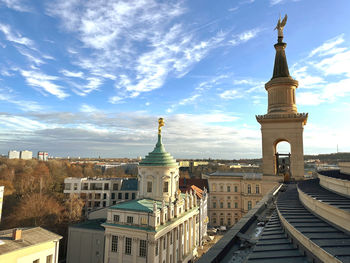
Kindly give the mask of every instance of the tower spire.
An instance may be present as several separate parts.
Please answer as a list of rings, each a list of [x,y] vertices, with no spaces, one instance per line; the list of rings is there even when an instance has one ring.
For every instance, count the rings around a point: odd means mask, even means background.
[[[276,50],[275,61],[274,66],[273,75],[272,79],[282,77],[290,77],[287,61],[285,51],[287,44],[283,42],[283,30],[286,24],[287,20],[287,16],[286,14],[284,18],[281,23],[281,18],[279,18],[278,22],[275,28],[275,31],[277,28],[278,32],[278,42],[274,46]]]

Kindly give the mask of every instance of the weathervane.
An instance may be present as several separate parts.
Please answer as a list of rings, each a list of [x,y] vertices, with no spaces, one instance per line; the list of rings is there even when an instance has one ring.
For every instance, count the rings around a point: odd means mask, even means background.
[[[283,38],[283,31],[285,24],[286,26],[287,18],[287,14],[286,14],[281,23],[281,17],[280,17],[274,30],[278,29],[278,42],[282,42]]]
[[[158,128],[158,133],[160,136],[161,132],[161,127],[164,126],[164,122],[163,118],[159,118],[158,121],[158,125],[159,123]]]

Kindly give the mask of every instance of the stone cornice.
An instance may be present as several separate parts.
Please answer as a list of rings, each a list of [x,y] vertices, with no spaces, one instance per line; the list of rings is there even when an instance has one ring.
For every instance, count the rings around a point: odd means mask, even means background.
[[[256,115],[256,119],[259,123],[274,122],[281,122],[279,121],[288,122],[303,122],[305,126],[308,117],[308,113],[283,113],[281,114],[270,114],[260,115]]]

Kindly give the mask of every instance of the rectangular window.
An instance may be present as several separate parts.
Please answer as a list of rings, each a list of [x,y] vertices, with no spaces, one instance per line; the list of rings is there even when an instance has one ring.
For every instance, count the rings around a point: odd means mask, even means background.
[[[230,192],[230,186],[227,186],[227,192]]]
[[[112,193],[111,195],[111,199],[115,199],[115,193]]]
[[[228,209],[229,208],[231,208],[231,203],[229,201],[227,204]]]
[[[113,190],[118,190],[118,184],[116,183],[114,184],[113,185]]]
[[[216,224],[216,218],[214,217],[212,221],[213,221],[213,224]]]
[[[230,227],[231,223],[231,218],[228,218],[227,221],[227,223]]]
[[[46,258],[46,263],[52,263],[53,255],[48,255]]]
[[[252,185],[248,184],[247,189],[248,194],[252,193],[251,192],[251,186]]]
[[[168,192],[168,188],[169,184],[168,182],[164,182],[163,189],[163,193],[167,193]]]
[[[213,202],[213,208],[216,208],[216,202]]]
[[[118,250],[118,236],[112,235],[111,247],[111,251],[113,252],[117,252]]]
[[[147,218],[145,217],[141,217],[141,224],[143,225],[147,225]]]
[[[152,182],[147,182],[147,192],[150,193],[152,192]]]
[[[113,220],[115,222],[119,222],[120,220],[120,216],[118,215],[114,215]]]
[[[260,193],[260,189],[259,185],[256,185],[256,193],[259,194]]]
[[[248,210],[251,210],[252,208],[252,202],[250,201],[248,201]]]
[[[74,183],[74,190],[77,190],[78,188],[78,184],[76,183]]]
[[[220,202],[220,208],[223,208],[223,202]]]
[[[146,245],[147,247],[146,243],[146,240],[140,240],[139,255],[141,257],[146,257]]]
[[[125,200],[128,200],[129,198],[129,193],[125,193]]]
[[[132,199],[134,200],[136,196],[135,193],[132,193]]]
[[[238,204],[239,203],[235,202],[235,208],[238,208]]]
[[[133,222],[133,217],[131,216],[127,216],[127,223],[128,223],[132,224]]]
[[[132,243],[132,238],[126,237],[125,240],[125,254],[130,255],[131,255]]]
[[[104,190],[109,190],[109,183],[105,183],[104,186]]]
[[[122,193],[118,193],[118,199],[121,200],[122,198]]]
[[[157,257],[159,253],[159,242],[160,241],[156,240],[155,254]]]
[[[95,199],[101,199],[101,194],[100,193],[96,193],[95,195]]]
[[[238,186],[234,186],[234,191],[237,192],[238,192]]]
[[[104,200],[107,199],[107,194],[105,193],[104,192],[103,197]]]

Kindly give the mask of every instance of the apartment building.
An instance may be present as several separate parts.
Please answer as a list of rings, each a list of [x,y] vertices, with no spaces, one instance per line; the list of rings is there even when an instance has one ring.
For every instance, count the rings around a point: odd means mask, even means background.
[[[208,208],[209,220],[209,224],[213,226],[231,226],[238,222],[240,218],[257,204],[270,188],[265,186],[262,180],[262,175],[257,173],[245,173],[223,172],[218,171],[208,175],[204,175],[202,176],[208,179],[209,191],[209,203]]]
[[[83,209],[83,214],[87,215],[86,214],[91,211],[116,204],[121,201],[130,200],[136,199],[137,195],[137,178],[77,178],[69,177],[64,180],[65,185],[64,192],[67,196],[69,195],[76,194],[85,201],[85,205]]]

